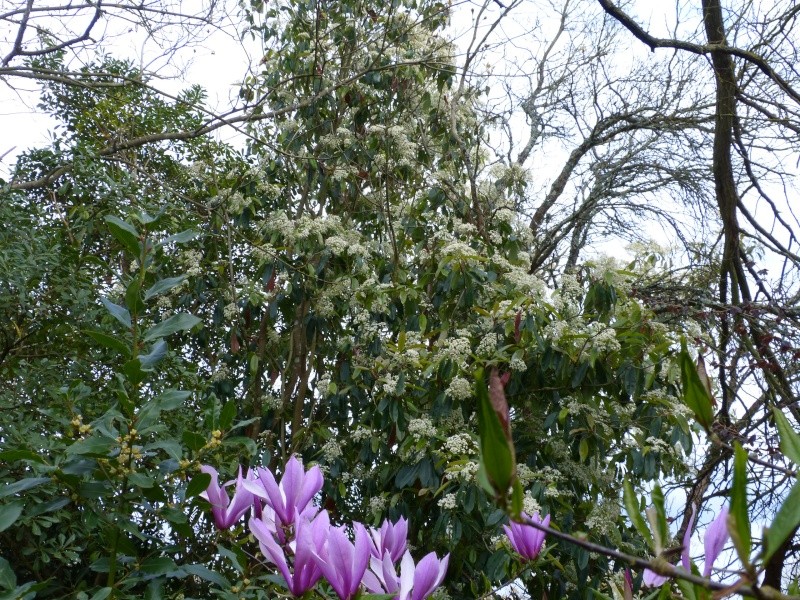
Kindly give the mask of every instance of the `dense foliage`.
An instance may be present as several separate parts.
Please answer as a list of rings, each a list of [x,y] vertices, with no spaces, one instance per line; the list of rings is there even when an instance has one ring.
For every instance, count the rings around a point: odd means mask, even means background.
[[[645,598],[641,569],[626,589],[624,560],[550,537],[535,562],[522,561],[505,536],[507,491],[487,486],[478,469],[487,458],[476,373],[491,373],[508,404],[521,506],[528,513],[550,514],[551,526],[578,539],[644,558],[655,553],[674,563],[668,540],[691,532],[690,511],[707,526],[732,488],[733,533],[743,532],[750,488],[752,521],[769,525],[796,477],[780,453],[773,418],[779,419],[783,454],[797,461],[796,434],[796,241],[791,226],[787,245],[770,232],[750,247],[714,200],[719,189],[719,155],[701,154],[714,129],[714,92],[700,86],[688,93],[690,63],[652,67],[653,79],[642,80],[643,62],[604,83],[564,74],[577,41],[556,45],[573,13],[566,2],[559,32],[541,60],[537,86],[521,105],[529,124],[549,118],[550,137],[577,143],[545,196],[535,193],[542,175],[525,163],[538,137],[513,161],[486,141],[513,124],[494,105],[485,76],[471,75],[482,47],[470,45],[465,64],[447,30],[454,8],[433,0],[279,2],[252,2],[239,7],[244,32],[263,42],[263,57],[240,86],[238,116],[211,115],[197,86],[175,97],[161,94],[134,64],[101,53],[77,70],[68,51],[43,35],[41,53],[15,48],[3,61],[41,79],[40,106],[60,122],[49,145],[22,153],[0,193],[0,591],[12,598],[279,597],[289,594],[274,565],[262,560],[243,520],[227,531],[216,531],[204,497],[212,464],[224,482],[257,465],[280,472],[293,455],[325,473],[319,499],[334,525],[408,520],[409,543],[417,555],[451,556],[441,597],[478,598],[513,582],[506,595],[559,598],[613,597],[631,586]],[[793,539],[800,517],[783,509],[773,531],[785,532],[775,586],[787,588],[800,567]],[[686,245],[665,251],[636,228],[644,222],[666,223]],[[624,262],[593,250],[591,242],[608,233],[635,243]],[[245,126],[246,149],[240,151],[210,135],[227,122]],[[759,250],[785,259],[778,281],[771,283],[753,265]],[[768,561],[749,563],[749,526],[747,543],[733,536],[747,587]],[[659,194],[696,220],[686,225],[664,204],[641,208]],[[569,68],[597,70],[600,53],[587,52]],[[506,20],[511,8],[488,2],[479,11]],[[639,512],[652,497],[658,509],[648,527]],[[760,181],[744,154],[737,175]],[[774,108],[791,130],[797,108]],[[706,591],[681,584],[673,592],[700,598]],[[558,109],[584,114],[571,126]],[[741,83],[740,100],[749,107],[756,102]],[[665,511],[659,483],[674,494]],[[19,8],[20,32],[32,15]],[[756,187],[738,181],[742,199]]]

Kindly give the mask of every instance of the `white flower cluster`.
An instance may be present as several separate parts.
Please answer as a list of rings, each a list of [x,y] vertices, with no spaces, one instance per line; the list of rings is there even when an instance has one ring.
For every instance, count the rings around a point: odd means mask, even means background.
[[[262,396],[261,401],[264,406],[269,409],[275,410],[279,410],[282,406],[282,399],[278,395],[270,394],[266,394]]]
[[[429,418],[425,417],[421,417],[419,418],[411,419],[408,425],[408,432],[413,439],[417,440],[433,437],[438,433],[436,429]]]
[[[493,332],[490,332],[483,337],[476,348],[476,354],[483,357],[491,357],[496,351],[499,340],[499,335]]]
[[[527,514],[531,515],[535,513],[541,513],[541,508],[539,504],[533,496],[532,496],[530,491],[526,491],[523,498],[523,509]]]
[[[331,381],[330,377],[326,375],[317,381],[316,388],[319,393],[321,398],[327,398],[330,394],[330,385]]]
[[[223,309],[223,314],[226,320],[232,320],[236,318],[238,314],[238,305],[234,302],[227,304]]]
[[[510,361],[509,366],[511,370],[521,372],[525,372],[528,368],[524,360],[520,357],[516,356],[512,356]]]
[[[386,508],[388,503],[386,498],[382,496],[374,496],[369,499],[369,509],[372,514],[375,515],[381,514]]]
[[[466,400],[472,396],[472,387],[469,381],[456,375],[451,381],[446,391],[447,395],[454,400]]]
[[[466,433],[458,433],[447,438],[444,443],[444,449],[449,453],[456,456],[465,455],[469,455],[477,453],[477,444],[470,434]]]
[[[324,444],[321,450],[324,457],[327,462],[330,462],[342,456],[342,451],[341,447],[339,443],[335,438],[331,438]]]
[[[230,371],[227,365],[223,364],[219,364],[213,372],[211,377],[212,381],[216,382],[228,379],[230,376]]]
[[[454,474],[457,478],[466,482],[470,482],[475,480],[479,467],[479,463],[472,461],[468,461],[451,470],[450,473]]]
[[[535,478],[535,474],[531,468],[526,464],[522,463],[517,465],[517,476],[519,480],[521,485],[524,487],[528,486]]]
[[[397,391],[398,378],[389,374],[384,377],[384,383],[382,387],[383,391],[388,395],[395,395]]]
[[[194,276],[198,276],[202,274],[201,263],[202,257],[202,253],[196,250],[187,250],[182,253],[179,258],[180,262],[186,270],[186,274],[191,277]]]
[[[441,345],[440,353],[443,358],[448,358],[459,364],[463,364],[470,354],[471,350],[470,340],[465,337],[459,337],[455,338],[447,338]]]
[[[353,442],[360,442],[371,439],[372,435],[372,431],[369,429],[359,424],[355,429],[350,435]]]
[[[613,535],[617,528],[617,522],[620,515],[620,508],[618,502],[609,502],[605,500],[601,500],[595,503],[585,522],[586,529],[604,535]]]
[[[454,493],[448,493],[441,498],[438,502],[438,504],[442,509],[446,510],[450,510],[455,509],[457,505],[456,494]]]

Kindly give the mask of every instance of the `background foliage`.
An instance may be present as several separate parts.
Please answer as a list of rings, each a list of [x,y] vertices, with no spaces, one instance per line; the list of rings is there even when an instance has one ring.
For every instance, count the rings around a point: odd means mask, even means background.
[[[765,461],[748,463],[752,521],[769,524],[795,476],[779,453],[771,409],[784,410],[796,429],[797,243],[789,204],[798,128],[792,32],[799,13],[795,8],[726,7],[725,21],[740,52],[724,52],[690,28],[713,17],[714,1],[685,9],[671,39],[645,38],[633,18],[607,2],[475,4],[473,42],[452,39],[450,26],[466,12],[437,1],[409,0],[372,4],[318,1],[245,3],[235,9],[241,31],[263,44],[263,57],[240,85],[238,103],[228,115],[211,113],[198,86],[177,95],[161,94],[149,74],[78,34],[59,44],[28,7],[12,7],[0,19],[20,35],[4,56],[0,76],[38,79],[41,109],[59,120],[49,145],[22,153],[0,198],[0,587],[11,597],[274,597],[283,588],[242,531],[214,533],[199,494],[208,483],[197,467],[210,463],[231,479],[240,465],[280,467],[294,453],[325,470],[324,505],[337,523],[409,518],[414,549],[452,554],[445,589],[451,598],[483,598],[510,581],[518,597],[612,597],[625,565],[557,540],[534,567],[519,563],[499,536],[506,517],[477,482],[478,442],[473,372],[496,367],[504,377],[526,510],[550,514],[557,529],[643,556],[648,546],[621,510],[624,478],[642,495],[659,481],[671,495],[676,539],[681,539],[692,503],[707,524],[730,484],[734,439]],[[695,422],[681,392],[681,339],[708,361],[708,386],[720,402],[707,432]],[[216,22],[214,11],[178,16],[167,2],[147,8],[69,8],[75,18],[165,20],[188,36]],[[484,72],[480,63],[510,42],[498,36],[517,10],[542,17],[525,32],[531,51]],[[765,583],[785,588],[797,574],[796,523],[787,542],[763,567]],[[704,57],[734,60],[736,123],[721,123],[722,74],[716,80]],[[242,151],[210,135],[224,126],[238,126],[248,142]],[[604,256],[599,247],[630,242],[625,262]],[[630,32],[649,45],[679,48],[641,57]]]

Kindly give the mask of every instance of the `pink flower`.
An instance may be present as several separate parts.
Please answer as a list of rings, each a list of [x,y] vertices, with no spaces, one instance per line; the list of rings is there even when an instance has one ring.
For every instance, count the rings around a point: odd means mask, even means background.
[[[326,543],[320,548],[315,549],[313,553],[314,559],[329,583],[341,600],[351,600],[357,593],[370,557],[369,537],[363,525],[359,523],[354,523],[355,535],[355,543],[350,542],[342,527],[330,527]]]
[[[202,473],[207,473],[211,476],[211,480],[206,491],[199,495],[209,501],[216,527],[220,529],[229,529],[253,504],[253,496],[246,488],[246,480],[242,478],[241,466],[239,470],[232,502],[225,488],[235,482],[230,480],[220,487],[218,480],[218,473],[212,466],[202,465],[200,469]]]
[[[713,568],[713,564],[723,549],[728,539],[729,535],[727,524],[727,520],[729,509],[725,506],[715,520],[711,523],[706,531],[704,538],[705,558],[705,564],[703,574],[704,577],[710,577]]]
[[[521,515],[523,522],[519,523],[515,522],[503,526],[506,533],[513,548],[524,560],[529,561],[535,559],[541,551],[545,538],[545,532],[524,523],[529,520],[547,527],[550,521],[550,515],[547,515],[544,519],[540,519],[538,514],[529,517],[524,511]]]
[[[659,587],[665,583],[670,579],[669,577],[660,575],[649,569],[645,569],[643,575],[643,585],[647,587]]]
[[[319,467],[313,467],[306,472],[297,456],[292,456],[286,464],[285,471],[279,485],[270,470],[257,467],[257,478],[245,480],[244,484],[247,490],[255,496],[264,500],[269,507],[274,511],[274,524],[281,543],[285,541],[282,529],[293,524],[297,515],[302,515],[309,519],[317,513],[318,509],[311,504],[313,497],[321,490],[323,483],[323,477]]]
[[[372,593],[380,593],[397,594],[394,600],[424,600],[430,596],[442,582],[446,574],[449,558],[449,554],[440,560],[432,551],[416,564],[408,551],[403,555],[400,568],[400,577],[396,573],[388,550],[384,555],[382,562],[372,556],[371,563],[371,570],[364,573],[363,582],[368,591]]]
[[[321,551],[325,544],[330,528],[329,520],[327,511],[322,511],[311,521],[297,514],[294,525],[295,539],[283,547],[275,540],[275,531],[261,519],[250,518],[250,529],[258,541],[262,552],[267,559],[278,568],[287,584],[288,589],[295,597],[299,597],[312,588],[322,576],[322,571],[314,558],[314,553]]]
[[[369,528],[370,538],[370,547],[371,555],[381,561],[385,553],[389,551],[392,563],[398,561],[402,556],[407,547],[408,522],[405,518],[401,517],[397,522],[393,524],[387,520],[383,522],[379,530],[374,528]]]

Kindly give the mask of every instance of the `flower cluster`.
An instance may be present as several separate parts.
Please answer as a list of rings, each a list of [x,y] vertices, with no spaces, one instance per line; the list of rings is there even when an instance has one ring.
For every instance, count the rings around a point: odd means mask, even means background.
[[[408,522],[402,518],[394,523],[384,522],[380,528],[367,528],[360,523],[353,523],[354,541],[350,540],[344,526],[332,527],[327,511],[319,508],[313,501],[323,486],[322,471],[316,466],[306,471],[298,458],[292,457],[287,463],[280,483],[269,469],[258,467],[243,475],[241,469],[236,480],[219,485],[217,470],[207,465],[200,469],[211,476],[211,482],[202,496],[209,501],[216,526],[221,529],[231,528],[248,510],[252,513],[248,522],[250,531],[257,541],[265,558],[278,569],[293,597],[301,597],[324,578],[341,600],[351,600],[359,595],[363,587],[370,593],[394,595],[394,600],[426,600],[444,580],[450,555],[440,559],[432,552],[416,563],[407,549]],[[235,484],[234,495],[230,497],[226,488]],[[400,561],[399,575],[395,565]]]

